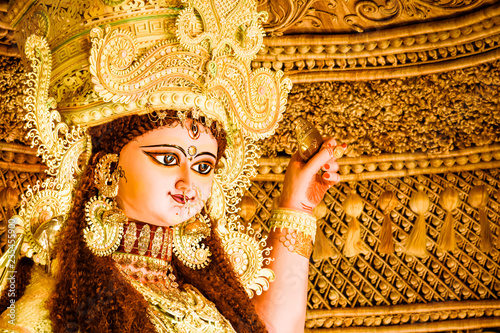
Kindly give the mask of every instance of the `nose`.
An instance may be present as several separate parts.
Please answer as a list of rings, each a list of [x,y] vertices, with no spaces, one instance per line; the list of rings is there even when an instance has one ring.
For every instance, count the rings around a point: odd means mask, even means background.
[[[178,179],[175,184],[175,188],[180,191],[182,191],[184,195],[190,198],[192,198],[196,195],[196,191],[194,190],[192,181],[189,167],[185,166],[181,166],[180,174],[179,175]]]

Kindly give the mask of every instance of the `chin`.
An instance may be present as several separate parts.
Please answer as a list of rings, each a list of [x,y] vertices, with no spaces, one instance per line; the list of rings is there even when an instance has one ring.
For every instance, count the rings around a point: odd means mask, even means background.
[[[187,221],[192,218],[198,213],[200,212],[196,211],[196,212],[191,211],[191,214],[187,214],[187,212],[183,209],[178,208],[180,207],[175,207],[168,210],[168,215],[161,219],[163,225],[168,226],[175,226],[184,222]],[[177,213],[178,215],[175,214]]]
[[[187,217],[180,217],[178,218],[170,218],[166,225],[167,226],[173,227],[182,223],[190,219]]]

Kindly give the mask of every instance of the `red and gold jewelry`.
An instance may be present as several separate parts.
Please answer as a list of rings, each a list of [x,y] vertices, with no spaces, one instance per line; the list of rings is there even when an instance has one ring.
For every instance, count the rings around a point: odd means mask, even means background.
[[[312,214],[290,209],[273,209],[269,225],[271,231],[275,231],[278,228],[280,228],[279,240],[290,252],[298,254],[307,258],[311,257],[316,231],[316,219]]]

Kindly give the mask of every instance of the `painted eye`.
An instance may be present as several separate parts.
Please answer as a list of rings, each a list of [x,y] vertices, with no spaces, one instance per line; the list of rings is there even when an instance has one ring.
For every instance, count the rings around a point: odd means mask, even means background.
[[[197,172],[204,175],[209,174],[212,170],[212,166],[208,163],[201,162],[201,163],[195,165],[191,168]]]
[[[167,166],[171,166],[178,165],[178,158],[177,156],[173,154],[161,153],[150,153],[146,152],[149,156],[153,157],[156,161],[163,165]]]
[[[161,164],[168,165],[168,166],[172,165],[176,165],[178,161],[177,162],[177,157],[174,155],[168,154],[166,154],[162,156],[158,156],[157,158]]]

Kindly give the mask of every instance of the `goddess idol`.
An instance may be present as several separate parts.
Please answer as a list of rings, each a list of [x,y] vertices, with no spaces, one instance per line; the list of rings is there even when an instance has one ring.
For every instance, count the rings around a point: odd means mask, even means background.
[[[283,114],[291,82],[280,73],[264,68],[251,70],[251,61],[262,46],[266,13],[257,13],[254,0],[192,0],[185,2],[162,0],[138,0],[44,1],[20,1],[14,19],[29,66],[26,125],[28,134],[47,168],[47,178],[24,193],[22,207],[8,222],[16,226],[16,240],[0,261],[2,271],[1,332],[304,332],[309,257],[317,226],[311,210],[321,201],[326,190],[338,181],[335,140],[315,137],[304,127],[304,148],[320,148],[314,156],[294,155],[288,167],[278,207],[271,213],[267,238],[245,227],[239,218],[237,205],[248,186],[258,160],[258,141],[273,134]]]

